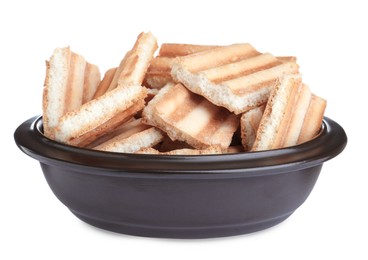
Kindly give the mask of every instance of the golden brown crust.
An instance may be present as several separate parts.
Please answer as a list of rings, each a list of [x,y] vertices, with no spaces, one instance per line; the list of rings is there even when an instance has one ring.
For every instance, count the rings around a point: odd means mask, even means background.
[[[288,127],[284,135],[282,146],[285,147],[296,145],[299,136],[301,132],[302,126],[306,116],[309,104],[310,104],[312,94],[308,86],[302,83],[300,87],[295,102],[295,104],[292,110]]]
[[[312,95],[311,100],[305,117],[299,137],[297,143],[299,144],[307,141],[310,140],[315,137],[318,133],[321,127],[325,109],[327,104],[326,100],[320,97],[313,94]]]
[[[112,68],[106,71],[102,80],[98,86],[95,93],[94,94],[93,99],[97,98],[105,93],[109,87],[112,81],[117,70],[117,68]]]
[[[278,128],[276,136],[273,144],[272,145],[271,149],[275,149],[280,148],[285,146],[284,144],[290,140],[287,140],[288,136],[288,131],[290,130],[290,126],[291,120],[295,111],[297,108],[297,102],[299,98],[299,93],[300,95],[303,84],[302,86],[301,78],[300,81],[295,82],[291,87],[291,92],[286,105],[282,119]],[[305,114],[306,110],[305,108],[302,113]]]
[[[44,135],[49,138],[54,139],[53,127],[50,127],[49,124],[49,116],[47,112],[47,107],[50,101],[49,100],[49,95],[48,90],[49,92],[48,86],[50,69],[50,65],[49,61],[45,61],[46,69],[46,74],[44,82],[43,93],[42,101],[43,119],[43,123]]]
[[[95,93],[101,81],[101,75],[98,66],[95,65],[87,62],[86,65],[84,76],[83,97],[82,104],[83,104],[93,99]]]
[[[297,57],[293,56],[277,56],[277,59],[283,62],[292,62],[296,63],[297,61]]]
[[[65,99],[66,104],[64,108],[64,114],[70,111],[76,110],[82,105],[83,99],[84,77],[86,65],[86,62],[83,57],[75,53],[71,52],[71,56],[69,68],[68,80],[66,88],[66,101]]]
[[[159,56],[172,57],[183,56],[198,52],[207,50],[212,49],[218,47],[217,45],[200,45],[192,44],[172,43],[163,43],[160,48],[159,52]]]

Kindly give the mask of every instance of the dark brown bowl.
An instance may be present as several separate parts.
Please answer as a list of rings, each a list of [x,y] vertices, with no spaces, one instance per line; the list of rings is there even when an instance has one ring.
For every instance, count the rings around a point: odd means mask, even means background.
[[[324,117],[322,130],[315,139],[300,145],[282,149],[258,152],[218,155],[174,156],[110,153],[79,148],[61,144],[45,137],[42,132],[42,117],[34,117],[21,124],[16,130],[14,136],[18,147],[29,156],[39,161],[45,177],[50,187],[58,199],[65,205],[80,219],[92,225],[116,232],[141,236],[183,238],[201,238],[227,236],[243,234],[260,230],[276,225],[291,215],[306,199],[312,190],[321,170],[323,163],[342,152],[347,142],[347,137],[342,127],[331,119]]]

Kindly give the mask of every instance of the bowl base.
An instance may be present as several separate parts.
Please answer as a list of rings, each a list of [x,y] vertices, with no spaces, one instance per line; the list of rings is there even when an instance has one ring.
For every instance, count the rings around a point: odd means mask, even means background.
[[[263,230],[279,224],[289,217],[293,212],[274,218],[259,222],[242,224],[226,225],[206,227],[169,227],[155,226],[141,225],[126,223],[116,223],[89,217],[79,213],[70,209],[73,214],[81,220],[95,227],[114,232],[129,235],[148,237],[163,238],[191,239],[210,238],[223,237],[230,236],[241,235]]]

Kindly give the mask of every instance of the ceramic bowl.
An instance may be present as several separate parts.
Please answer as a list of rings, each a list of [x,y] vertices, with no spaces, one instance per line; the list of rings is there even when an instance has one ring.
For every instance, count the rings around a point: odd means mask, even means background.
[[[38,116],[27,120],[18,127],[14,134],[16,144],[26,154],[39,161],[44,175],[55,196],[78,218],[96,227],[121,233],[141,236],[175,238],[204,238],[237,235],[262,230],[278,224],[290,216],[307,198],[314,186],[324,163],[342,152],[347,142],[347,137],[342,127],[334,121],[325,116],[320,133],[316,138],[300,145],[286,148],[266,151],[218,155],[175,156],[113,153],[84,149],[62,144],[49,139],[43,135],[42,118]]]

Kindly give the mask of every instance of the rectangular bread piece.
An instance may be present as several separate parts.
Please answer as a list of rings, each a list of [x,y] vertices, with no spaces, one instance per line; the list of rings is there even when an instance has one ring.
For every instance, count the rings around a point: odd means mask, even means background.
[[[63,116],[55,131],[55,140],[65,143],[78,146],[85,146],[92,142],[99,137],[105,134],[112,129],[125,122],[131,118],[144,107],[144,99],[147,95],[146,89],[139,85],[135,85],[131,86],[120,86],[112,90],[100,97],[82,105],[79,110],[70,112]]]
[[[71,51],[70,47],[63,48],[56,48],[51,56],[49,61],[46,62],[46,75],[43,92],[43,120],[44,134],[48,137],[53,138],[54,134],[54,129],[59,123],[61,117],[68,112],[79,108],[83,102],[83,91],[84,87],[86,62],[82,56]]]
[[[173,81],[171,75],[171,71],[172,65],[176,57],[188,55],[202,51],[203,51],[219,47],[214,45],[198,45],[190,44],[168,43],[163,43],[159,50],[159,55],[153,59],[147,71],[144,82],[147,87],[153,88],[160,89],[169,82]]]
[[[86,64],[84,76],[83,94],[83,98],[82,103],[83,104],[93,99],[95,93],[101,81],[101,75],[98,66],[95,65],[87,62]]]
[[[115,88],[119,85],[127,85],[142,84],[145,75],[150,63],[151,63],[154,54],[158,47],[156,38],[154,36],[151,32],[139,34],[135,43],[133,47],[125,56],[120,63],[119,67],[117,68],[109,86],[106,91],[109,91]]]
[[[133,47],[124,57],[117,68],[112,68],[106,71],[103,79],[98,87],[94,96],[96,98],[102,95],[108,91],[113,89],[120,85],[142,84],[144,77],[151,62],[154,54],[158,47],[156,38],[154,36],[150,31],[146,33],[140,33]]]
[[[115,152],[128,153],[133,153],[145,148],[149,148],[154,146],[162,141],[164,137],[164,133],[160,130],[154,127],[147,125],[143,124],[140,119],[136,119],[122,125],[112,138],[111,138],[92,148],[96,150]]]
[[[268,150],[280,148],[284,147],[283,144],[285,142],[284,137],[289,127],[291,119],[295,109],[295,105],[299,95],[301,87],[303,86],[301,76],[299,75],[287,75],[277,81],[277,83],[273,89],[270,97],[267,103],[257,131],[256,137],[253,146],[251,150],[253,151]],[[299,113],[306,113],[306,108]],[[296,144],[295,140],[295,143],[290,145]],[[298,133],[299,135],[300,129]]]
[[[223,108],[214,105],[204,98],[191,92],[182,85],[170,83],[163,87],[159,92],[148,104],[144,109],[142,115],[144,122],[157,127],[164,131],[173,140],[178,140],[186,142],[193,147],[199,149],[205,149],[211,146],[220,146],[225,149],[230,145],[233,135],[239,125],[239,121],[238,117]]]
[[[306,115],[305,116],[299,137],[297,143],[299,144],[310,140],[316,136],[321,128],[325,109],[326,109],[327,101],[324,99],[314,94],[312,94]]]
[[[277,58],[268,53],[260,53],[249,44],[235,44],[227,46],[223,46],[181,57],[178,58],[172,65],[171,75],[175,81],[180,82],[193,92],[203,96],[214,104],[226,108],[230,111],[239,114],[267,102],[271,90],[277,79],[285,74],[298,74],[299,66],[293,61],[286,61]]]
[[[93,99],[97,98],[107,92],[108,89],[111,83],[116,72],[117,68],[111,68],[106,71],[103,78],[99,84],[94,94]]]

